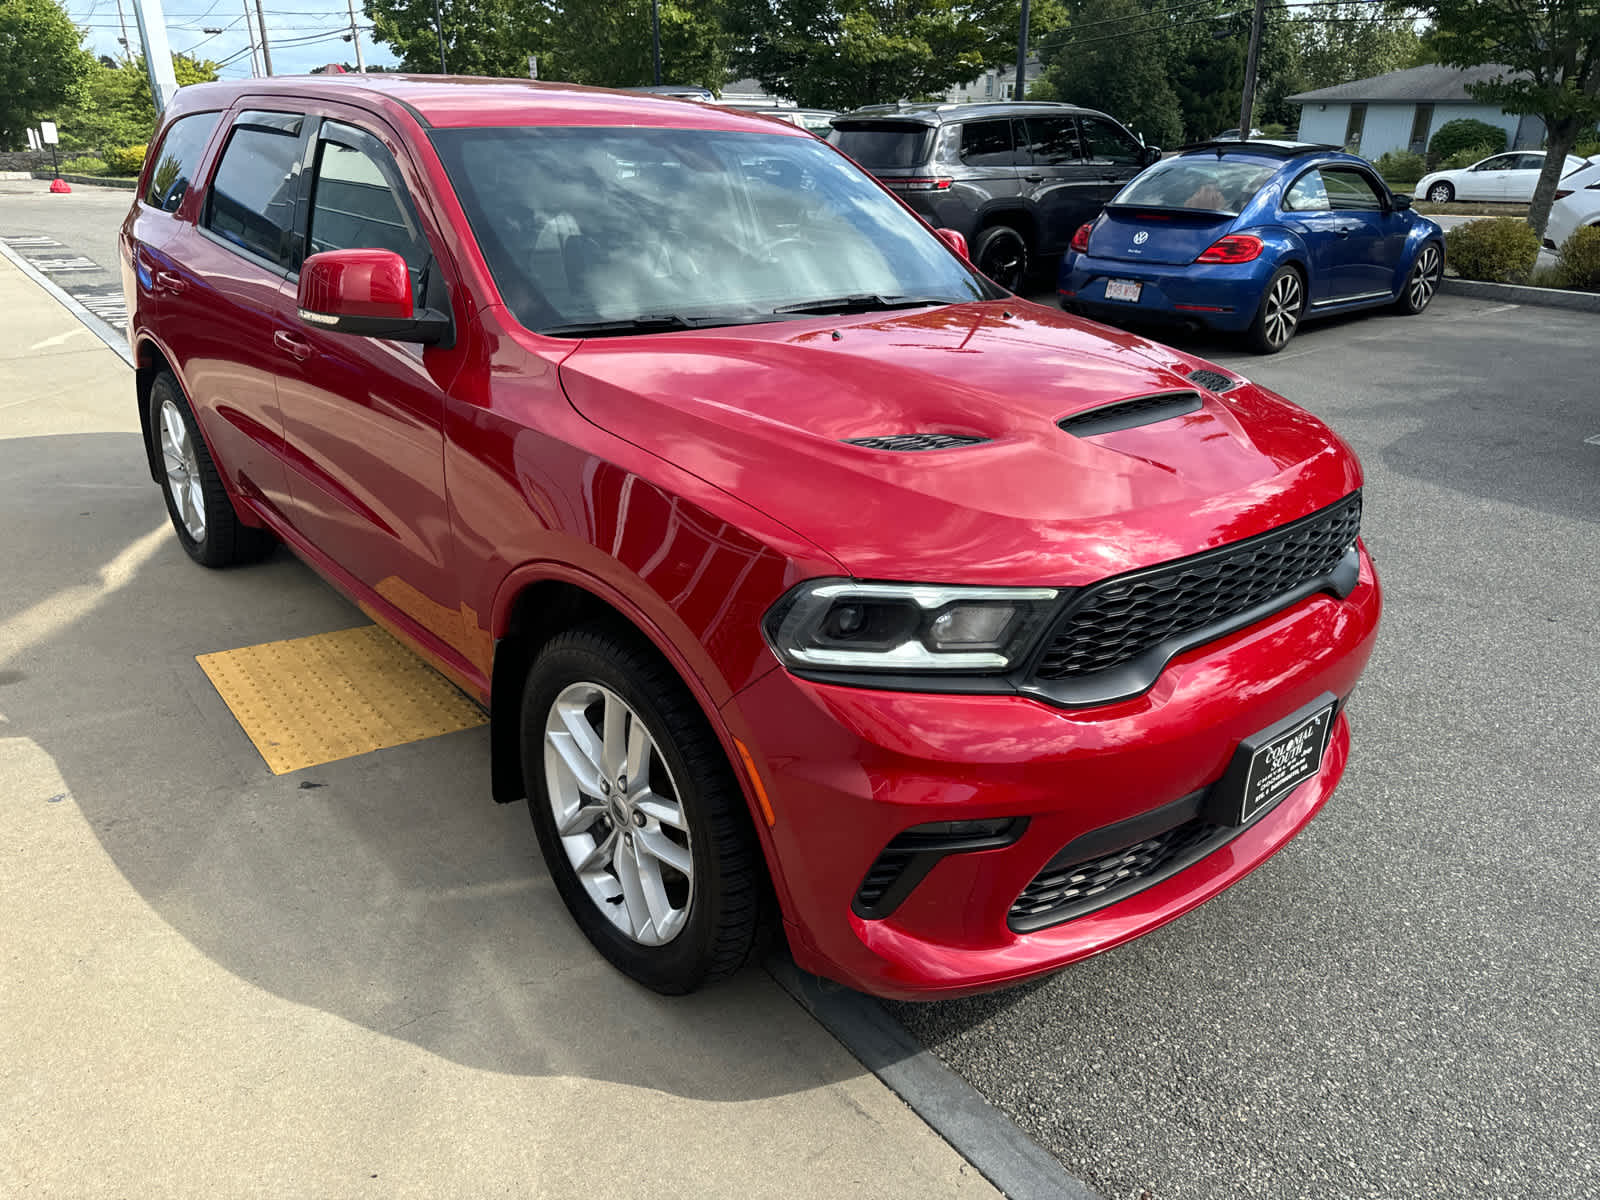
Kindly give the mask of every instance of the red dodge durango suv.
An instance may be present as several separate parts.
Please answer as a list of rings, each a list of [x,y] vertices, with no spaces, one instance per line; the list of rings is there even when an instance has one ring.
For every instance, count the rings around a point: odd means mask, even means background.
[[[148,462],[187,554],[208,567],[249,561],[281,541],[490,711],[494,799],[528,801],[546,864],[576,923],[615,966],[661,992],[685,992],[739,967],[766,927],[780,926],[800,966],[878,995],[921,999],[999,987],[1067,964],[1159,927],[1240,879],[1295,836],[1333,792],[1350,749],[1344,706],[1377,637],[1380,588],[1360,537],[1362,475],[1354,453],[1318,420],[1264,388],[1184,353],[1011,296],[972,269],[959,236],[935,232],[848,158],[795,126],[671,99],[505,80],[338,75],[184,87],[164,117],[120,241]]]

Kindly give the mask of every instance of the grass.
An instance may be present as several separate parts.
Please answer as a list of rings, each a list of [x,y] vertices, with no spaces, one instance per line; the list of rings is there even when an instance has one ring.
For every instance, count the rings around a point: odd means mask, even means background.
[[[1414,210],[1424,215],[1451,215],[1494,216],[1526,216],[1529,206],[1523,203],[1473,202],[1455,202],[1440,204],[1424,201],[1415,201]]]

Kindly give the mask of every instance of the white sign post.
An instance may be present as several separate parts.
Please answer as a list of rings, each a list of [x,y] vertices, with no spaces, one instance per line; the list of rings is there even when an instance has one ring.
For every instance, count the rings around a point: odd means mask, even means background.
[[[56,149],[59,139],[56,124],[50,121],[40,121],[40,136],[43,143],[50,146],[52,154],[52,176],[59,176],[59,170],[57,164],[57,153]]]

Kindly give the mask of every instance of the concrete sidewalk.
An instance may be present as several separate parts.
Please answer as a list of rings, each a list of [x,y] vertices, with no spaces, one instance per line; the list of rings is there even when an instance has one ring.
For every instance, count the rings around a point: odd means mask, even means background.
[[[670,1001],[631,985],[599,959],[569,921],[540,863],[525,808],[489,803],[487,737],[481,728],[273,777],[193,661],[201,653],[357,625],[366,619],[285,552],[244,571],[204,572],[183,556],[144,464],[127,366],[8,261],[0,266],[0,554],[0,1007],[0,1196],[188,1195],[744,1197],[996,1195],[977,1173],[756,969],[700,996]]]

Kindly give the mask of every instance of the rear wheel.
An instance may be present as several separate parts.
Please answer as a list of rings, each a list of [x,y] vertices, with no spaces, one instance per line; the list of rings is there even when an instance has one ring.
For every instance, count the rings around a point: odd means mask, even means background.
[[[1294,267],[1281,267],[1270,279],[1255,318],[1247,334],[1248,343],[1259,353],[1272,354],[1281,350],[1295,334],[1305,305],[1305,287],[1302,278]]]
[[[560,633],[542,649],[525,682],[522,707],[522,761],[535,831],[556,887],[574,920],[604,957],[636,981],[665,994],[683,994],[739,969],[752,953],[761,923],[763,865],[741,792],[724,752],[691,695],[661,656],[635,635],[603,624]]]
[[[181,545],[193,560],[210,568],[255,561],[270,551],[274,543],[270,533],[241,523],[200,433],[191,409],[174,375],[164,370],[152,382],[148,408],[149,426],[160,457],[163,493],[172,522]]]
[[[1408,315],[1420,314],[1429,304],[1438,287],[1443,269],[1443,256],[1437,244],[1429,241],[1419,252],[1416,261],[1396,302],[1396,309]]]
[[[1022,288],[1026,275],[1029,255],[1026,241],[1020,232],[1008,225],[994,225],[980,233],[972,253],[972,261],[980,271],[1002,287],[1014,292]]]
[[[1452,184],[1447,181],[1438,181],[1429,186],[1426,198],[1435,203],[1449,203],[1455,198],[1455,190]]]

